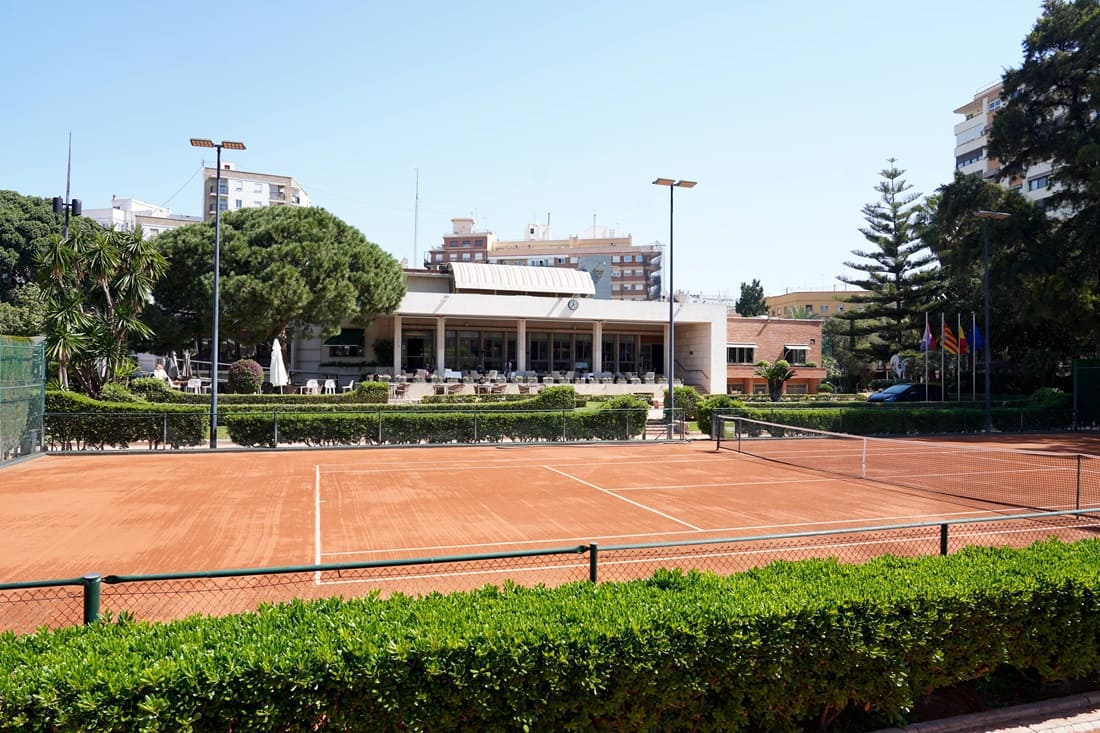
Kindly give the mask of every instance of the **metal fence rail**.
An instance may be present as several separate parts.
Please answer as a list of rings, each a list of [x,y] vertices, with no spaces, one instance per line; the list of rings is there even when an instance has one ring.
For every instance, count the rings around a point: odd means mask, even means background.
[[[262,604],[317,598],[461,591],[509,582],[525,586],[555,586],[570,582],[624,581],[648,577],[659,568],[734,573],[782,559],[835,558],[842,562],[863,562],[880,555],[911,556],[945,555],[971,545],[1022,546],[1053,537],[1069,542],[1094,537],[1100,529],[1100,509],[1034,513],[942,521],[676,542],[602,546],[594,544],[501,553],[364,562],[145,575],[87,575],[77,578],[0,584],[0,632],[28,633],[40,627],[58,628],[125,616],[148,621],[166,621],[196,614],[216,616],[252,611]]]

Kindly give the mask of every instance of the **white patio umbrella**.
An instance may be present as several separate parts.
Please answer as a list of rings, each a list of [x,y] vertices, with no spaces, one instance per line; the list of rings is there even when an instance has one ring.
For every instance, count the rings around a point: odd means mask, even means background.
[[[189,350],[185,350],[181,376],[184,378],[188,378],[192,377],[191,359]]]
[[[284,363],[281,346],[277,337],[273,342],[269,374],[269,380],[273,388],[278,388],[281,394],[283,386],[289,383],[289,377]]]
[[[180,368],[176,352],[173,350],[170,354],[168,361],[167,370],[169,377],[173,379],[178,379],[180,375]]]

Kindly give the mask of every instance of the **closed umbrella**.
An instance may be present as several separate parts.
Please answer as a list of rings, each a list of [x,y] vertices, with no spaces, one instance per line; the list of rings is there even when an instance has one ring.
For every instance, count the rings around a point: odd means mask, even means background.
[[[191,357],[189,351],[185,351],[182,369],[182,378],[188,378],[192,377]]]
[[[176,352],[172,350],[168,362],[167,371],[170,378],[177,379],[180,377],[180,368]]]
[[[284,363],[281,346],[277,337],[273,342],[270,366],[270,375],[269,380],[273,388],[279,388],[280,394],[284,385],[289,384],[289,377]]]

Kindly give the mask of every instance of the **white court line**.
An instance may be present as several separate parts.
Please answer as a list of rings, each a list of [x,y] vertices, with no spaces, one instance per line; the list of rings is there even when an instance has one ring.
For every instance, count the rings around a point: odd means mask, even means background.
[[[315,537],[315,556],[314,565],[320,565],[322,561],[321,537],[320,494],[320,466],[318,463],[315,467]],[[321,585],[321,571],[315,572],[315,584]]]
[[[361,473],[365,474],[384,473],[400,471],[440,471],[501,469],[532,468],[545,467],[546,461],[538,461],[530,463],[511,462],[475,463],[465,464],[456,462],[433,464],[418,463],[414,464],[403,463],[364,469],[358,464],[323,464],[326,473],[355,474]],[[622,467],[622,460],[574,462],[554,464],[564,468],[573,467],[612,466]],[[636,465],[647,465],[689,463],[699,463],[697,458],[677,459],[655,461],[646,461]],[[355,468],[342,468],[346,466]]]
[[[756,486],[797,483],[813,483],[841,481],[846,479],[834,478],[818,478],[772,480],[766,481],[750,481],[669,485],[638,486],[615,488],[614,491],[633,491],[644,490],[681,489],[743,486]]]
[[[450,545],[420,546],[393,548],[343,551],[326,553],[326,557],[418,552],[436,553],[448,550],[465,550],[475,548],[491,548],[505,546],[541,545],[617,540],[632,538],[652,538],[683,534],[683,530],[595,536],[544,538],[529,540],[518,540]],[[715,534],[750,530],[757,531],[784,528],[841,526],[855,524],[866,526],[868,522],[881,523],[885,522],[922,520],[929,521],[952,517],[989,516],[990,512],[986,510],[969,510],[953,512],[938,512],[933,514],[901,515],[816,521],[794,522],[778,524],[746,525],[699,530],[705,534]],[[1010,519],[1013,514],[1002,514]],[[1025,509],[1020,509],[1020,513],[1027,513]]]
[[[691,528],[698,532],[703,532],[703,528],[686,522],[671,515],[663,512],[659,512],[652,507],[619,495],[602,488],[593,483],[584,480],[549,466],[544,466],[543,468],[563,476],[567,479],[571,479],[586,486],[590,486],[597,491],[614,497],[621,502],[625,502],[636,506],[642,510],[661,516],[674,522]]]

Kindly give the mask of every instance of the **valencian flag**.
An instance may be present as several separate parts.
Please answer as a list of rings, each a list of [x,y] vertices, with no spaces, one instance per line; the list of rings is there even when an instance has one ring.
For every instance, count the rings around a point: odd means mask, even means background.
[[[945,324],[943,327],[942,344],[945,351],[952,354],[959,354],[959,346],[955,336],[950,327]]]
[[[959,328],[958,347],[958,354],[964,355],[969,353],[969,347],[965,332],[960,322]]]

